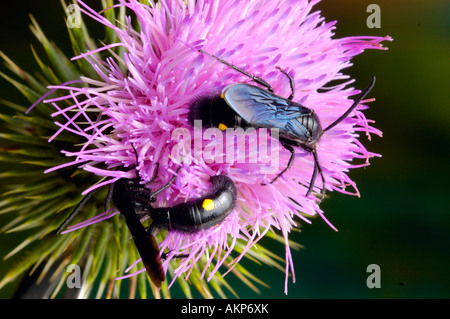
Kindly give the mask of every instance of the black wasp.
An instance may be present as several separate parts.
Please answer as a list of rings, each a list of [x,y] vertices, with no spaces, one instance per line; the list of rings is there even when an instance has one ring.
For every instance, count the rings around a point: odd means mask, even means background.
[[[166,255],[161,255],[155,238],[152,233],[154,228],[158,228],[192,233],[215,226],[225,219],[235,206],[236,196],[236,187],[232,180],[226,175],[212,176],[210,180],[212,186],[208,194],[202,197],[181,203],[172,207],[155,208],[151,206],[155,201],[155,196],[163,190],[169,187],[176,177],[175,174],[170,181],[157,191],[152,192],[143,185],[136,179],[129,180],[121,179],[110,185],[105,207],[108,207],[111,200],[116,208],[124,218],[139,252],[148,274],[155,286],[160,287],[165,278],[160,258]],[[69,223],[96,191],[96,189],[83,198],[74,210],[58,229],[57,234]],[[149,215],[153,221],[150,227],[147,231],[141,223],[140,219]],[[157,170],[155,170],[155,175],[150,183],[156,178]],[[179,166],[177,173],[181,170]]]
[[[105,204],[105,210],[107,210],[111,201],[123,217],[140,255],[147,272],[154,285],[160,289],[162,283],[165,279],[165,274],[162,266],[161,255],[158,245],[154,236],[149,232],[147,232],[141,223],[136,211],[136,201],[140,201],[142,197],[142,189],[148,190],[140,184],[138,179],[120,179],[109,185],[108,195]],[[97,188],[86,195],[75,208],[74,210],[59,227],[56,232],[59,234],[81,210],[82,208],[97,191]],[[171,180],[158,190],[151,194],[147,200],[154,203],[156,194],[169,187],[176,177],[174,174]],[[155,179],[158,169],[155,169],[155,175],[150,182]],[[166,255],[162,253],[162,258]]]
[[[165,229],[169,231],[179,231],[187,233],[194,233],[217,225],[225,219],[235,206],[236,198],[236,187],[232,180],[226,175],[219,175],[210,177],[211,188],[205,196],[187,201],[171,207],[165,207],[155,208],[143,201],[140,202],[140,209],[144,215],[148,215],[152,218],[152,223],[149,230],[151,233],[153,228]],[[147,190],[148,194],[142,193],[145,199],[152,194]]]
[[[293,78],[280,68],[276,68],[288,77],[292,93],[286,98],[274,94],[271,86],[261,78],[253,75],[212,54],[199,49],[199,52],[216,59],[220,62],[245,75],[261,86],[261,87],[243,83],[238,83],[229,85],[223,89],[220,95],[204,96],[191,103],[188,119],[191,124],[196,120],[201,120],[204,127],[213,126],[224,130],[228,127],[252,127],[279,128],[280,144],[291,153],[287,166],[271,181],[271,184],[292,166],[295,154],[294,147],[300,147],[313,155],[314,161],[314,169],[306,196],[310,195],[314,187],[317,175],[320,174],[322,181],[322,200],[326,192],[325,181],[316,150],[316,145],[324,133],[334,127],[346,118],[357,106],[373,87],[375,82],[374,76],[367,88],[358,96],[351,107],[332,123],[323,130],[317,114],[313,110],[293,101],[295,88]]]

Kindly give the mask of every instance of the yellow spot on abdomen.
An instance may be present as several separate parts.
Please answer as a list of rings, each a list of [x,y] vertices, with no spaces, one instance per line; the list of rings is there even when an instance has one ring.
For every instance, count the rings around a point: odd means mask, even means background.
[[[218,125],[218,127],[219,129],[223,131],[224,131],[228,128],[225,124],[221,123]]]
[[[214,201],[211,199],[205,199],[202,203],[202,207],[207,211],[209,211],[213,209],[214,209],[215,205],[214,206]]]

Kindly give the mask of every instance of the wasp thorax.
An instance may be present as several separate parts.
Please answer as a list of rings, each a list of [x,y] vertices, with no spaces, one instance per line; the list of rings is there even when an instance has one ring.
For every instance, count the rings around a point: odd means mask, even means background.
[[[319,140],[322,135],[323,131],[319,119],[316,114],[313,110],[311,110],[311,114],[307,116],[304,116],[300,118],[298,118],[299,122],[307,129],[308,134],[306,134],[307,138],[303,141],[302,146],[308,149],[313,149]]]

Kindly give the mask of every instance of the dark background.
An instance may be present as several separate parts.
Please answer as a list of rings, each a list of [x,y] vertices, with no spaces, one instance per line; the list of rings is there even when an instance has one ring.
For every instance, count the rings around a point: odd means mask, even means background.
[[[302,232],[293,234],[291,238],[305,246],[300,252],[293,251],[297,283],[290,282],[288,298],[450,298],[449,210],[445,208],[449,192],[449,166],[450,110],[449,106],[450,44],[450,6],[448,1],[399,0],[341,1],[324,0],[315,8],[321,10],[327,21],[338,20],[336,37],[364,35],[391,36],[395,41],[383,44],[390,47],[388,51],[369,50],[353,60],[354,66],[344,71],[365,85],[373,74],[377,76],[377,83],[369,96],[377,98],[366,113],[367,117],[376,120],[375,126],[383,131],[384,138],[373,137],[372,141],[361,140],[369,150],[384,155],[371,161],[372,166],[350,172],[352,179],[356,181],[362,197],[358,198],[335,193],[321,204],[328,218],[340,231],[335,233],[319,217],[310,225],[303,225]],[[60,0],[21,0],[9,3],[0,20],[0,49],[27,71],[37,70],[30,48],[30,43],[37,43],[28,27],[30,21],[28,14],[32,13],[49,38],[59,44],[67,54],[71,55]],[[262,275],[264,281],[270,284],[270,289],[261,287],[261,298],[284,298],[284,273],[268,267],[257,266],[249,262],[245,266]],[[381,29],[369,29],[366,25],[367,7],[371,2],[381,6]],[[368,264],[378,264],[381,270],[381,288],[368,289],[366,285]],[[23,234],[0,235],[0,258],[19,243]],[[25,102],[11,85],[0,79],[0,97],[18,102]],[[259,298],[256,294],[237,283],[233,287],[242,297]],[[0,298],[9,298],[15,285],[9,284],[0,291]],[[0,278],[13,265],[11,261],[1,261]],[[284,247],[278,244],[271,248],[284,257]],[[4,225],[12,216],[0,215],[0,225]],[[90,23],[91,30],[102,27]],[[6,68],[1,65],[0,70],[5,72]]]

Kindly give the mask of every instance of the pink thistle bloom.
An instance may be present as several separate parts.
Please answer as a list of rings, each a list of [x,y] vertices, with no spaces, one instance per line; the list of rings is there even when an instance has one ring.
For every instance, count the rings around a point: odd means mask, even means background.
[[[297,226],[298,220],[310,223],[308,216],[320,215],[334,230],[314,196],[306,196],[314,166],[313,156],[301,148],[296,148],[293,166],[272,184],[260,185],[271,181],[287,164],[291,153],[282,147],[277,148],[279,157],[275,170],[269,171],[271,163],[250,162],[257,154],[236,148],[234,144],[224,146],[225,136],[203,141],[196,154],[194,145],[181,159],[174,156],[173,149],[181,141],[172,135],[178,129],[187,129],[195,137],[187,118],[191,103],[203,95],[220,92],[227,85],[239,82],[251,82],[249,78],[212,58],[198,52],[199,48],[269,82],[277,95],[287,97],[290,93],[288,78],[275,67],[283,69],[295,79],[295,101],[315,111],[324,127],[340,117],[350,106],[360,91],[350,86],[354,81],[341,72],[352,65],[350,59],[368,49],[384,49],[380,42],[392,40],[388,37],[361,37],[333,38],[335,22],[328,22],[312,7],[320,1],[220,1],[214,0],[186,1],[166,0],[150,7],[133,0],[120,0],[118,5],[128,7],[137,19],[140,29],[133,29],[131,21],[119,28],[79,0],[83,13],[116,32],[119,41],[73,58],[88,60],[98,75],[99,79],[81,78],[85,86],[80,88],[69,83],[49,88],[68,91],[64,97],[45,100],[56,108],[54,115],[63,115],[65,123],[55,122],[61,128],[50,140],[64,130],[78,135],[86,141],[77,152],[63,152],[72,162],[50,169],[55,170],[73,164],[96,175],[111,178],[84,191],[85,193],[121,178],[139,177],[143,183],[151,180],[159,163],[157,179],[148,186],[152,191],[160,188],[181,168],[174,182],[156,197],[155,207],[169,207],[204,195],[210,189],[209,176],[224,174],[234,180],[238,193],[236,206],[227,218],[217,226],[192,234],[171,231],[159,238],[161,251],[171,251],[162,264],[166,271],[174,254],[189,254],[186,258],[177,260],[173,280],[180,276],[187,278],[201,257],[208,256],[202,275],[209,281],[236,246],[238,241],[245,243],[233,266],[270,230],[278,229],[285,239],[286,274],[285,291],[289,272],[294,272],[288,239],[291,229]],[[381,136],[381,132],[372,126],[363,113],[367,107],[365,100],[343,121],[323,135],[317,145],[317,152],[328,192],[336,191],[359,196],[359,191],[348,175],[349,169],[369,165],[370,157],[381,156],[368,151],[358,140],[360,134]],[[110,217],[118,213],[109,211],[73,228],[83,227]],[[232,150],[245,156],[242,162],[227,162],[223,156]],[[258,143],[257,135],[250,135],[245,143],[246,150]],[[116,55],[112,49],[119,46],[125,49],[123,56]],[[215,142],[223,152],[208,152]],[[323,184],[318,177],[314,190],[320,192]],[[93,111],[101,114],[95,122],[90,115]],[[365,79],[356,86],[364,88],[370,80]],[[71,106],[61,107],[66,100],[73,102]],[[136,164],[134,148],[139,156]]]

